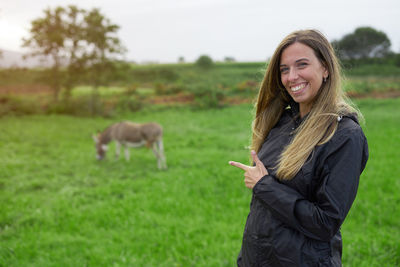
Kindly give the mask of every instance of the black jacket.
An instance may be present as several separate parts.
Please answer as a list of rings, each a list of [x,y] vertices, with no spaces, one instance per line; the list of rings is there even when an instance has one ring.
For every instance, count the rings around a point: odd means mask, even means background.
[[[366,164],[368,157],[368,147],[366,139],[355,117],[350,115],[341,117],[337,130],[332,138],[326,143],[315,148],[313,153],[295,177],[287,181],[276,180],[276,169],[271,167],[275,166],[278,158],[284,148],[293,138],[292,131],[302,122],[296,118],[297,112],[293,109],[286,109],[276,126],[271,130],[257,155],[268,169],[269,175],[264,176],[254,187],[250,209],[243,236],[242,247],[237,260],[238,266],[288,267],[293,266],[341,266],[342,241],[340,232],[340,228],[356,196],[360,175]]]

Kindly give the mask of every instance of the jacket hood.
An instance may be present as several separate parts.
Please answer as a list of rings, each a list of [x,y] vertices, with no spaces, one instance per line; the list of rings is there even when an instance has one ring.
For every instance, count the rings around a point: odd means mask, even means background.
[[[340,122],[339,118],[342,117],[343,119],[343,117],[351,119],[358,124],[360,124],[358,118],[358,116],[356,112],[352,112],[347,114],[346,114],[339,117],[338,119]]]
[[[289,104],[290,109],[292,117],[296,117],[300,112],[299,104],[292,99],[290,99]],[[349,112],[351,113],[344,114],[339,116],[338,119],[339,123],[343,118],[348,118],[352,120],[358,124],[360,124],[358,118],[358,114],[355,112]]]

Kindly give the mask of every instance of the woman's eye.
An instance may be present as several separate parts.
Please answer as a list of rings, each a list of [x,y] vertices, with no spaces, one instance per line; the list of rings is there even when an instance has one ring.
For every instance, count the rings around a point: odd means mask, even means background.
[[[289,69],[287,68],[281,68],[280,71],[282,73],[287,73]]]
[[[303,68],[307,66],[308,64],[304,62],[303,63],[299,63],[298,66],[301,68]]]

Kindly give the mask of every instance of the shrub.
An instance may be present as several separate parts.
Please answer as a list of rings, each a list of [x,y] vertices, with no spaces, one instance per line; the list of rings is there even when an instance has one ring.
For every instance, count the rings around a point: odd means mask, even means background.
[[[189,91],[194,95],[195,100],[194,107],[203,109],[206,108],[215,108],[222,107],[223,105],[222,101],[224,100],[225,96],[225,92],[219,88],[214,85],[205,83],[200,83],[202,84],[196,84],[189,87]]]
[[[67,101],[53,102],[48,105],[45,111],[48,114],[63,114],[75,116],[103,116],[107,117],[108,115],[104,109],[104,104],[99,97],[87,96],[86,97],[72,98]]]
[[[258,91],[259,84],[258,82],[251,80],[246,80],[239,83],[238,83],[234,89],[235,89],[240,92],[250,92],[253,94]]]
[[[144,106],[143,96],[137,95],[131,95],[133,96],[125,97],[127,96],[123,97],[119,98],[119,99],[116,105],[116,108],[118,112],[124,112],[129,111],[134,112],[142,109]]]
[[[8,115],[24,115],[37,114],[42,112],[40,105],[36,99],[21,98],[17,97],[7,96],[2,96],[4,97],[0,97],[0,117]]]
[[[176,94],[182,92],[186,90],[185,86],[181,83],[177,83],[169,84],[157,82],[158,83],[155,83],[154,87],[156,95],[171,95]]]
[[[168,93],[166,93],[167,91],[167,85],[164,83],[162,83],[158,82],[154,84],[154,88],[156,95],[164,95]]]
[[[125,94],[129,96],[131,95],[135,95],[137,94],[137,90],[139,86],[137,83],[134,83],[130,85],[126,88],[125,93]]]
[[[166,81],[170,82],[175,81],[180,78],[179,77],[178,73],[176,72],[172,69],[164,67],[149,67],[151,68],[136,69],[132,70],[131,73],[131,79],[132,79],[136,82],[147,82],[162,81]]]
[[[394,55],[394,62],[395,66],[400,67],[400,53],[398,53]]]
[[[208,56],[206,55],[202,55],[196,60],[195,64],[199,67],[203,69],[208,69],[212,67],[213,67],[214,63],[212,59]]]

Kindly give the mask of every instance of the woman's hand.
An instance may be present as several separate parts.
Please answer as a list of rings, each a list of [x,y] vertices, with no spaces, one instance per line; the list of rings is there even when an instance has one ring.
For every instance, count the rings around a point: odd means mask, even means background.
[[[255,151],[251,151],[252,158],[255,164],[255,166],[251,166],[245,165],[241,163],[233,161],[229,161],[229,164],[233,166],[237,167],[245,171],[244,175],[245,177],[244,181],[246,186],[247,187],[251,189],[252,189],[259,180],[266,175],[268,175],[268,172],[264,165],[260,160],[257,155]]]

